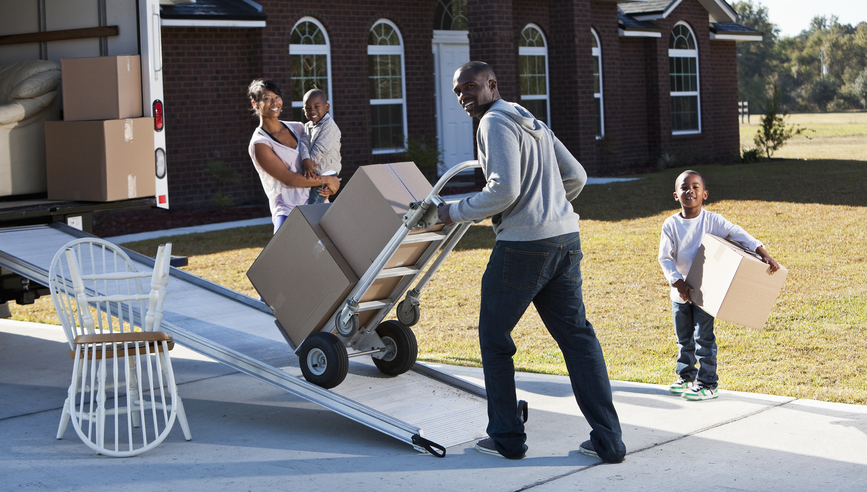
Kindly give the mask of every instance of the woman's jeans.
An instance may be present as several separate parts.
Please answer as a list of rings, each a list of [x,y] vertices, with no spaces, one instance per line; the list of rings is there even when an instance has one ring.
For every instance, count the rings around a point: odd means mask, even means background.
[[[691,303],[680,303],[672,301],[673,318],[677,337],[678,354],[676,366],[676,371],[679,376],[688,381],[698,380],[701,384],[716,389],[718,382],[717,369],[717,346],[713,329],[714,318],[700,308]],[[700,365],[696,369],[696,361]]]
[[[515,458],[523,456],[527,448],[523,422],[518,413],[513,359],[516,349],[510,334],[532,301],[549,332],[557,342],[563,354],[577,404],[591,427],[590,437],[596,451],[604,461],[621,461],[625,453],[620,424],[613,404],[610,384],[602,350],[591,323],[586,320],[583,301],[580,262],[583,256],[579,232],[546,239],[526,242],[497,241],[482,279],[479,336],[488,402],[488,434],[494,441],[499,452],[505,456]]]

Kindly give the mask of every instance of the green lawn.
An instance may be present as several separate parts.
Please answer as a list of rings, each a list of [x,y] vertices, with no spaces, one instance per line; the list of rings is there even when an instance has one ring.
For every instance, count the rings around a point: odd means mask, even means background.
[[[810,130],[789,140],[785,146],[772,156],[789,159],[845,159],[867,160],[867,112],[847,112],[845,113],[795,114],[786,117],[787,125],[795,124]],[[759,128],[761,120],[760,115],[752,115],[749,123],[740,124],[740,141],[743,149],[754,148],[753,138]]]

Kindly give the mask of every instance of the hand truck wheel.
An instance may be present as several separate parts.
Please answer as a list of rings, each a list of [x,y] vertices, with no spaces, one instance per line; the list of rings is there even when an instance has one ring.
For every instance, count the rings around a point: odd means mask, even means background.
[[[324,332],[319,332],[311,335],[302,343],[298,353],[299,361],[303,376],[307,381],[327,389],[338,386],[345,378],[348,372],[349,359],[346,350],[338,337],[332,333]]]
[[[413,304],[409,299],[405,299],[399,303],[396,310],[398,320],[405,325],[410,327],[416,325],[420,319],[420,309],[418,304]]]
[[[405,373],[412,368],[416,361],[418,350],[416,337],[410,328],[397,320],[390,320],[382,323],[377,327],[376,332],[382,340],[387,349],[381,358],[374,357],[373,361],[377,368],[386,375],[395,376]]]

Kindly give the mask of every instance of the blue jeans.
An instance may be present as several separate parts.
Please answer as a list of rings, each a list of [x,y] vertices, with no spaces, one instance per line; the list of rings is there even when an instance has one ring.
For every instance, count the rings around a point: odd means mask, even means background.
[[[276,216],[276,220],[273,221],[273,233],[271,234],[276,234],[278,230],[282,225],[284,223],[288,216],[284,215],[280,215]]]
[[[488,401],[488,434],[494,441],[499,452],[507,457],[522,457],[527,449],[523,422],[518,413],[513,359],[516,349],[510,334],[532,301],[549,332],[558,344],[563,354],[575,397],[579,407],[592,429],[590,437],[595,449],[604,461],[620,461],[625,454],[620,422],[613,404],[611,388],[602,350],[591,323],[586,320],[583,301],[580,262],[583,257],[579,232],[531,242],[497,241],[482,280],[479,331],[482,358]]]
[[[327,187],[323,185],[321,186],[315,186],[310,188],[307,204],[319,204],[325,202],[325,197],[320,195],[317,191]]]
[[[672,300],[672,307],[678,350],[676,369],[677,374],[686,380],[691,381],[697,380],[701,383],[712,388],[716,388],[718,383],[717,369],[717,346],[713,329],[714,318],[700,308],[691,303],[679,303]],[[700,365],[696,369],[696,361]]]

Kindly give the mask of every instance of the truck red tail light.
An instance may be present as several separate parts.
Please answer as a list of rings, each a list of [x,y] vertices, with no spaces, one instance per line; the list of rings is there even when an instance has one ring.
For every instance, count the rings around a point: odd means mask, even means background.
[[[163,130],[164,126],[164,120],[163,103],[159,100],[155,100],[153,104],[153,112],[155,131],[159,132]]]

